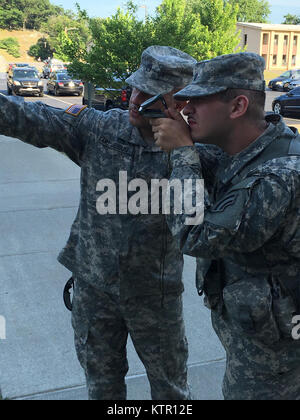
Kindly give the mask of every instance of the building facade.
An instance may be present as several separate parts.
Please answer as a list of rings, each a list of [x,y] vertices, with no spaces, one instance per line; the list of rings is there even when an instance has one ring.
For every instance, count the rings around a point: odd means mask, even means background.
[[[246,48],[246,51],[256,53],[260,55],[265,59],[266,65],[266,70],[284,70],[296,68],[300,68],[300,25],[271,24],[249,23],[241,23],[237,23],[237,28],[240,33],[241,42],[239,46],[242,48]]]

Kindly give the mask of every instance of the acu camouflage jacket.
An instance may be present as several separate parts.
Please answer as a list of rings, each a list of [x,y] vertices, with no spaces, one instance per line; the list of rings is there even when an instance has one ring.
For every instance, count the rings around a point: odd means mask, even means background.
[[[248,280],[242,304],[246,305],[251,295],[252,286],[252,296],[259,293],[254,284],[270,284],[273,293],[277,286],[289,285],[289,279],[296,279],[298,284],[298,299],[300,287],[300,137],[297,130],[293,131],[285,125],[281,118],[275,115],[268,115],[267,120],[270,124],[266,131],[244,151],[232,157],[227,157],[220,161],[216,172],[213,187],[205,188],[204,220],[202,224],[194,226],[185,225],[186,214],[176,215],[171,213],[168,217],[168,224],[181,249],[184,253],[198,258],[198,291],[205,290],[205,281],[212,284],[215,275],[219,275],[221,284],[219,289],[206,283],[207,290],[216,295],[224,296],[227,290],[226,286],[236,284],[235,291],[228,300],[230,307],[240,292],[239,285],[241,280]],[[202,158],[195,147],[184,147],[172,151],[171,158],[173,169],[170,179],[204,179],[207,187]],[[213,261],[222,262],[222,267],[211,270]],[[208,179],[208,186],[212,186],[212,180]],[[210,277],[204,280],[208,272]]]
[[[137,129],[129,124],[128,111],[112,110],[105,113],[89,109],[72,108],[68,111],[47,106],[42,103],[25,103],[22,98],[7,98],[0,95],[0,133],[9,136],[14,137],[40,148],[50,147],[64,153],[81,167],[81,193],[79,209],[71,230],[69,240],[59,256],[58,260],[76,276],[97,287],[108,292],[125,296],[171,293],[181,293],[183,289],[182,279],[183,257],[178,245],[169,231],[164,214],[113,214],[101,215],[97,212],[96,203],[100,193],[96,190],[98,181],[110,178],[119,188],[119,171],[127,171],[127,183],[136,178],[145,180],[149,186],[151,179],[167,179],[170,173],[168,155],[155,146],[151,147],[145,143]],[[207,160],[214,162],[214,154],[209,152]]]

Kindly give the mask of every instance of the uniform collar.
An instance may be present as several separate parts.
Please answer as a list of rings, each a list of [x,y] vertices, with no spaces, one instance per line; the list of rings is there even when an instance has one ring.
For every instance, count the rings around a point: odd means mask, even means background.
[[[269,125],[261,136],[260,136],[245,149],[238,154],[229,157],[222,161],[218,169],[217,176],[222,184],[226,184],[230,181],[237,175],[251,162],[265,150],[267,146],[281,136],[288,127],[284,124],[282,117],[276,114],[270,114],[266,116],[266,120]]]

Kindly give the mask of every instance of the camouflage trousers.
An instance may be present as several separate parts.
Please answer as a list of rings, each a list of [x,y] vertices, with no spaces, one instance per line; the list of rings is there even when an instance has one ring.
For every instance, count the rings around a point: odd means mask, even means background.
[[[223,383],[223,393],[226,400],[300,400],[300,342],[289,338],[275,339],[274,333],[274,341],[272,344],[271,324],[268,331],[262,335],[258,332],[256,336],[252,336],[242,332],[239,326],[229,321],[225,314],[220,315],[217,311],[212,311],[212,319],[214,328],[226,351],[227,358],[226,365],[226,370]]]
[[[150,384],[152,399],[157,400],[182,400],[190,398],[189,389],[187,382],[187,366],[188,350],[182,313],[182,296],[165,295],[163,307],[159,296],[141,296],[123,300],[116,296],[105,293],[93,288],[81,281],[76,281],[74,290],[72,316],[72,323],[75,335],[75,345],[78,358],[85,372],[89,397],[90,400],[126,400],[126,390],[125,377],[128,371],[128,363],[126,355],[126,346],[129,333],[138,355],[145,367]]]

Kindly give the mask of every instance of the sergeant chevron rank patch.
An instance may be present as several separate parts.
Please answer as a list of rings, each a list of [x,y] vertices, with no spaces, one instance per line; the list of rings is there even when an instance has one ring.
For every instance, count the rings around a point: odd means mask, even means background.
[[[83,105],[75,104],[73,105],[72,105],[68,108],[65,110],[65,114],[66,113],[73,116],[78,117],[82,111],[86,108],[87,108],[87,105]]]
[[[232,206],[235,202],[238,194],[234,193],[227,196],[227,197],[218,203],[214,209],[214,211],[219,212],[223,212],[228,206]]]

